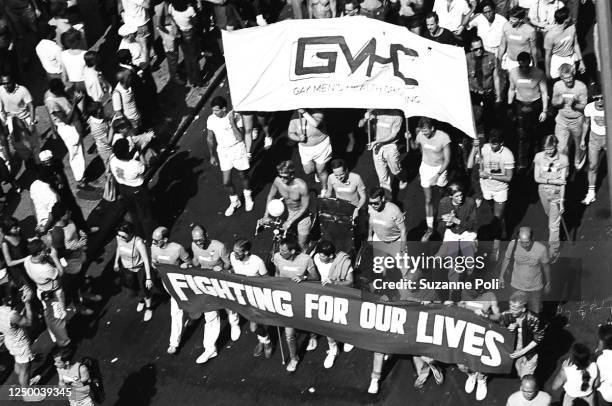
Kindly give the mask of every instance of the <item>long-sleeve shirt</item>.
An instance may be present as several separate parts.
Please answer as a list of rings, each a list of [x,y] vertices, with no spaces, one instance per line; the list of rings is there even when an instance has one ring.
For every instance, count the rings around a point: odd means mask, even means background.
[[[463,203],[457,206],[453,205],[451,196],[447,196],[441,199],[439,207],[439,218],[442,219],[442,216],[452,213],[459,219],[460,224],[454,224],[448,227],[453,233],[460,234],[466,231],[475,231],[477,223],[477,210],[475,202],[472,198],[466,196]]]

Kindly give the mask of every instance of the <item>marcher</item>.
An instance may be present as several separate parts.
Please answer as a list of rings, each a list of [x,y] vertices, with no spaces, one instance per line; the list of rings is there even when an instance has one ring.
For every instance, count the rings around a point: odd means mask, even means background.
[[[374,242],[383,242],[389,244],[394,247],[390,253],[396,253],[393,251],[404,251],[407,238],[407,231],[405,223],[405,214],[394,203],[387,201],[383,188],[377,187],[369,190],[369,207],[368,211],[369,217],[369,224],[368,239]]]
[[[116,74],[117,83],[112,93],[112,103],[115,114],[113,118],[123,117],[129,120],[136,131],[139,131],[142,124],[142,116],[136,104],[136,97],[133,82],[140,79],[135,78],[136,73],[131,70],[126,68],[122,68]]]
[[[122,16],[124,24],[135,28],[135,39],[141,46],[144,51],[143,60],[145,64],[149,65],[150,30],[149,25],[149,12],[150,4],[149,0],[121,0],[119,3],[123,11]]]
[[[35,109],[31,95],[27,88],[16,84],[14,80],[11,76],[5,74],[0,77],[0,121],[8,130],[10,143],[15,152],[20,159],[25,162],[32,160],[38,164],[38,155],[40,152],[40,138],[36,131],[36,120]]]
[[[276,166],[278,175],[274,180],[271,186],[267,199],[267,203],[276,198],[277,194],[283,198],[287,211],[287,218],[283,224],[283,230],[288,230],[294,227],[297,229],[297,236],[299,245],[303,250],[306,246],[308,240],[312,223],[309,210],[310,198],[307,186],[305,182],[295,176],[295,167],[292,161],[283,161]],[[264,214],[264,219],[270,220],[270,216],[266,205],[266,211]]]
[[[185,268],[189,266],[191,262],[190,256],[183,246],[175,242],[169,242],[169,231],[166,227],[160,226],[155,229],[151,237],[151,265],[155,270],[158,264],[163,264],[179,266]],[[168,354],[175,354],[179,346],[184,322],[183,319],[183,312],[179,307],[175,299],[171,295],[170,300],[171,330],[169,344],[167,351]]]
[[[477,36],[481,38],[484,51],[491,53],[496,57],[500,45],[502,40],[504,26],[508,21],[503,15],[496,13],[495,3],[491,0],[485,0],[481,2],[480,1],[481,13],[474,16],[469,23],[467,28],[469,29],[476,28]]]
[[[248,172],[250,168],[250,155],[247,148],[247,142],[250,146],[251,140],[246,141],[241,117],[232,110],[228,110],[227,99],[217,95],[210,103],[212,113],[207,119],[207,140],[210,156],[210,165],[219,166],[222,173],[223,184],[230,197],[230,204],[224,213],[226,217],[232,216],[242,205],[232,180],[232,169],[236,169],[242,182],[245,205],[245,211],[250,212],[253,208],[253,203]]]
[[[329,198],[335,194],[336,198],[347,201],[355,207],[353,218],[357,218],[359,211],[366,207],[367,199],[366,188],[360,175],[354,172],[350,172],[345,161],[341,159],[335,159],[331,161],[332,175],[328,177],[328,181],[326,194],[325,198]]]
[[[144,322],[149,321],[152,317],[152,310],[151,306],[152,302],[151,291],[153,285],[148,252],[143,240],[134,233],[134,227],[132,223],[125,222],[118,228],[117,235],[117,249],[114,262],[114,270],[117,272],[122,271],[122,278],[123,286],[133,294],[137,294],[139,299],[136,309],[138,313],[144,309]]]
[[[368,126],[369,128],[373,122],[374,135],[367,146],[368,150],[372,150],[372,156],[380,187],[384,188],[391,194],[392,189],[391,174],[399,179],[399,188],[404,189],[408,186],[402,169],[399,149],[397,144],[399,140],[398,135],[404,120],[403,116],[399,111],[393,110],[369,110],[364,114],[364,119],[360,121],[359,127]]]
[[[516,338],[515,351],[509,355],[511,359],[515,360],[515,367],[518,375],[521,379],[527,375],[533,375],[537,367],[538,361],[537,347],[543,342],[544,336],[544,329],[537,314],[527,309],[527,305],[528,297],[526,292],[517,291],[510,296],[509,303],[509,310],[502,313],[501,318],[502,324],[510,330],[516,332]]]
[[[515,68],[519,66],[518,56],[523,52],[529,53],[533,62],[537,61],[536,30],[531,26],[525,22],[526,12],[522,7],[516,6],[511,10],[508,22],[504,25],[502,38],[497,55],[501,68],[505,70],[509,73]]]
[[[61,56],[62,48],[55,42],[56,34],[55,29],[50,26],[45,26],[43,37],[36,46],[35,51],[43,68],[47,74],[47,78],[50,80],[54,78],[62,78],[62,74],[63,70]]]
[[[62,65],[62,70],[63,80],[67,85],[69,89],[85,92],[84,78],[83,75],[85,68],[85,64],[84,55],[87,51],[81,48],[82,44],[82,38],[80,33],[73,28],[62,34],[62,42],[65,48],[60,54]],[[84,108],[83,103],[79,105],[81,112]]]
[[[564,391],[563,401],[562,406],[572,406],[578,404],[582,404],[592,406],[596,405],[595,394],[595,389],[599,384],[599,373],[597,365],[593,360],[593,356],[590,349],[585,345],[576,341],[571,347],[569,358],[563,362],[560,370],[553,381],[552,389],[557,390],[562,387]]]
[[[548,90],[544,73],[538,68],[531,65],[533,60],[529,53],[521,52],[518,56],[518,66],[510,71],[509,75],[508,106],[514,109],[516,119],[518,140],[518,168],[520,172],[526,170],[531,161],[532,150],[537,141],[537,130],[538,123],[543,123],[547,118],[549,100],[548,95]]]
[[[595,187],[599,166],[602,160],[603,153],[607,153],[607,143],[603,95],[596,95],[593,102],[586,105],[584,112],[585,116],[580,147],[581,150],[587,149],[586,137],[588,133],[588,163],[589,163],[587,176],[588,180],[588,191],[582,203],[586,205],[593,203],[596,199]]]
[[[439,23],[439,18],[437,13],[432,12],[426,15],[425,21],[426,29],[423,33],[423,37],[436,42],[449,45],[459,46],[457,39],[453,33],[445,28],[441,27]]]
[[[321,183],[322,187],[320,196],[325,196],[326,192],[328,176],[329,175],[326,165],[331,160],[332,154],[332,148],[329,135],[325,126],[325,114],[320,110],[316,110],[308,111],[304,109],[298,109],[298,118],[290,121],[287,135],[289,139],[298,143],[298,148],[300,157],[304,170],[307,175],[314,172],[316,181]]]
[[[537,381],[532,374],[527,374],[521,378],[521,383],[520,390],[510,395],[505,406],[550,406],[552,401],[551,397],[548,393],[539,390]]]
[[[168,14],[174,21],[178,27],[180,36],[179,43],[183,52],[184,62],[188,84],[193,87],[199,87],[202,83],[199,61],[200,52],[198,44],[198,38],[196,34],[195,22],[196,12],[187,0],[171,0],[168,6]]]
[[[471,2],[469,3],[463,0],[435,0],[433,7],[433,11],[439,16],[441,27],[449,30],[457,37],[461,37],[466,26],[475,9],[476,2]]]
[[[316,281],[320,280],[314,263],[311,257],[300,251],[297,241],[289,238],[285,238],[281,240],[279,247],[279,252],[275,253],[272,262],[276,268],[275,276],[279,277],[288,278],[297,283],[308,281]],[[297,332],[295,328],[287,326],[285,328],[286,341],[289,348],[290,358],[286,368],[287,372],[294,372],[300,360],[297,351]],[[316,334],[311,333],[306,351],[314,351],[317,346]]]
[[[549,220],[549,252],[550,262],[553,263],[558,259],[560,252],[560,227],[564,211],[565,191],[565,187],[569,170],[569,164],[567,156],[558,151],[558,141],[555,135],[550,135],[546,138],[543,146],[544,150],[536,154],[534,161],[534,177],[535,181],[538,185],[538,193],[545,212]]]
[[[83,80],[86,92],[92,102],[97,102],[105,105],[108,100],[109,102],[110,93],[112,88],[109,82],[103,75],[99,67],[100,61],[100,55],[94,51],[87,51],[83,56],[85,62],[85,66],[83,72]],[[84,108],[88,109],[88,105]]]
[[[546,74],[549,79],[559,79],[559,67],[564,64],[568,64],[574,66],[578,63],[580,73],[584,73],[586,69],[583,61],[576,31],[576,27],[573,23],[569,15],[569,10],[565,7],[554,12],[555,25],[548,30],[545,35],[544,40]]]
[[[322,286],[331,285],[347,286],[349,287],[353,285],[353,269],[350,257],[345,253],[341,251],[337,251],[332,242],[327,240],[320,240],[317,246],[313,260],[320,277]],[[334,338],[327,337],[329,348],[323,364],[326,369],[331,368],[339,352],[338,344]]]
[[[49,255],[48,249],[40,239],[34,239],[28,242],[28,250],[29,256],[24,259],[24,267],[28,276],[36,285],[36,294],[43,306],[45,323],[51,339],[57,346],[63,349],[67,349],[71,342],[66,329],[66,317],[67,317],[64,292],[61,286],[60,282],[63,272],[61,264],[57,262],[57,259]]]
[[[170,81],[179,86],[184,86],[185,82],[180,77],[178,72],[179,64],[178,39],[179,35],[179,27],[172,18],[168,16],[168,1],[163,1],[158,5],[162,7],[159,17],[156,10],[156,29],[161,37],[162,43],[166,58],[168,67],[168,73],[170,77]]]
[[[233,249],[229,256],[232,270],[234,274],[250,277],[262,277],[268,275],[268,271],[262,259],[256,255],[252,254],[252,243],[246,239],[238,238],[234,244]],[[258,342],[254,349],[253,354],[254,357],[259,357],[263,354],[267,358],[271,357],[273,350],[272,344],[267,327],[250,321],[251,329],[257,336]],[[228,317],[231,327],[231,337],[233,341],[237,341],[241,332],[239,324],[240,318],[240,314],[227,309]]]
[[[561,80],[554,83],[551,104],[559,109],[555,121],[555,134],[559,142],[558,148],[561,153],[567,155],[571,162],[569,145],[571,141],[574,146],[574,166],[577,170],[581,169],[584,164],[586,157],[585,152],[579,148],[583,129],[583,123],[585,119],[584,110],[588,101],[588,90],[585,84],[575,78],[575,69],[573,65],[567,64],[562,64],[559,70]]]
[[[90,133],[95,143],[97,152],[104,165],[107,172],[109,169],[109,161],[112,154],[112,147],[109,139],[110,131],[110,125],[104,114],[103,104],[96,102],[87,103],[87,108],[86,112],[88,117],[87,121],[90,128]]]
[[[118,50],[124,49],[129,50],[131,57],[131,63],[140,68],[146,67],[148,60],[148,55],[146,46],[142,42],[137,40],[138,27],[131,25],[125,24],[118,28],[118,33],[122,38]]]
[[[447,186],[447,169],[450,163],[451,153],[451,141],[449,136],[441,130],[439,130],[432,119],[425,117],[421,117],[418,122],[416,140],[410,143],[411,148],[415,149],[419,147],[422,153],[422,160],[419,168],[420,182],[425,198],[425,207],[426,223],[427,229],[421,240],[424,242],[429,240],[433,234],[434,226],[433,185],[441,188]]]
[[[51,214],[53,206],[60,201],[59,195],[53,185],[53,180],[50,172],[41,166],[38,171],[38,177],[34,180],[30,186],[30,197],[32,201],[36,219],[36,230],[43,234],[46,233],[51,225],[53,224]],[[47,159],[50,152],[46,150],[41,153],[43,159]]]
[[[551,280],[550,261],[547,248],[543,244],[538,241],[534,241],[532,231],[530,227],[521,227],[519,230],[518,239],[511,241],[507,248],[502,265],[499,278],[501,287],[504,288],[505,284],[505,274],[509,266],[511,261],[513,261],[511,280],[510,284],[515,289],[522,292],[529,304],[529,309],[536,314],[540,313],[542,304],[542,294],[550,294],[551,286]]]

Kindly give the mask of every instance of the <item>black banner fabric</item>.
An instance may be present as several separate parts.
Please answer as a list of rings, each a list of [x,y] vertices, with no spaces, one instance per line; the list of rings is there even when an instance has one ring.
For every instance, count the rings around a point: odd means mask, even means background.
[[[426,306],[416,303],[388,303],[365,299],[360,290],[345,287],[321,286],[320,282],[295,283],[291,279],[268,277],[249,277],[194,268],[184,269],[176,266],[158,265],[164,284],[182,309],[195,318],[203,312],[226,308],[237,312],[247,319],[261,324],[273,326],[288,326],[330,337],[342,342],[352,344],[363,349],[390,354],[403,354],[424,355],[443,362],[453,364],[466,364],[471,370],[486,373],[509,373],[512,365],[509,355],[513,350],[514,337],[512,332],[498,326],[466,309],[432,304]]]

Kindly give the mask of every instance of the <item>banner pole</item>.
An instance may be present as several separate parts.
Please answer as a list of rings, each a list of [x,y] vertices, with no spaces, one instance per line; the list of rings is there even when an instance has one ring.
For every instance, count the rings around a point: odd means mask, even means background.
[[[286,361],[284,353],[283,343],[282,342],[282,338],[279,325],[278,327],[277,325],[276,327],[278,335],[278,342],[281,353],[282,360],[282,364],[285,365]]]

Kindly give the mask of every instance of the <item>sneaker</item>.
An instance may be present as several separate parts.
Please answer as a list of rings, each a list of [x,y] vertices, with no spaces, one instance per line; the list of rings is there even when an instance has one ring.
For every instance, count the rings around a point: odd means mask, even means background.
[[[144,313],[143,321],[144,320],[146,322],[150,321],[152,317],[152,310],[150,309],[146,309]]]
[[[264,344],[260,342],[258,342],[253,352],[253,356],[256,357],[260,357],[264,352]]]
[[[317,347],[318,343],[316,338],[315,337],[311,337],[309,340],[308,345],[306,349],[306,351],[314,351]]]
[[[476,400],[481,401],[485,399],[487,395],[487,384],[486,380],[480,380],[480,378],[477,382],[476,395]]]
[[[291,373],[295,371],[297,367],[299,360],[298,358],[294,359],[292,359],[294,358],[290,359],[288,364],[287,365],[286,370]]]
[[[83,316],[89,316],[93,315],[94,311],[88,308],[84,307],[80,307],[79,310],[79,314]]]
[[[258,128],[253,128],[252,133],[252,140],[254,141],[256,140],[258,136],[259,130]]]
[[[417,389],[422,389],[428,377],[428,375],[424,375],[424,376],[418,376],[414,383],[414,388]]]
[[[100,227],[96,226],[92,226],[94,227],[90,227],[89,232],[89,234],[93,234],[98,232],[100,231]]]
[[[371,379],[371,381],[368,389],[368,393],[371,394],[377,394],[379,390],[379,380],[377,379]]]
[[[481,198],[475,198],[475,203],[477,208],[479,208],[481,206],[483,199]]]
[[[226,217],[232,216],[236,210],[242,206],[240,200],[236,200],[236,201],[231,202],[229,206],[225,211],[225,213],[224,213]]]
[[[327,351],[327,355],[324,361],[324,368],[329,369],[332,367],[337,356],[337,348],[335,349],[331,349]]]
[[[424,234],[421,239],[421,242],[428,242],[432,236],[434,231],[433,228],[428,228]]]
[[[177,347],[170,345],[167,350],[167,353],[171,355],[175,354],[177,351]]]
[[[344,352],[348,352],[347,353],[351,351],[354,347],[352,344],[345,343],[343,347]]]
[[[245,198],[245,211],[248,212],[252,211],[252,210],[254,206],[254,201],[250,198]]]
[[[264,346],[264,355],[266,359],[272,358],[271,357],[273,351],[273,347],[271,343],[265,343]]]
[[[217,356],[217,352],[218,351],[215,350],[211,351],[205,351],[196,359],[196,363],[198,364],[202,364]]]
[[[241,331],[240,326],[236,325],[237,326],[232,325],[231,328],[231,338],[233,342],[238,341],[241,335]]]
[[[430,367],[432,371],[436,384],[440,385],[443,384],[444,380],[444,376],[442,370],[436,366],[430,364]]]
[[[595,201],[596,199],[596,197],[595,192],[592,192],[589,190],[586,195],[584,199],[581,202],[582,204],[589,205]]]
[[[327,189],[322,189],[320,193],[320,197],[323,198],[324,198],[327,192]]]
[[[141,312],[144,308],[145,307],[145,303],[143,302],[138,302],[136,310],[137,312]]]
[[[472,374],[469,374],[465,384],[465,392],[469,394],[470,394],[474,391],[476,384],[476,374],[474,373],[470,373]]]
[[[408,185],[408,183],[409,182],[405,181],[400,180],[399,183],[399,189],[402,190],[406,189]]]
[[[264,149],[266,150],[272,147],[273,141],[272,137],[268,136],[267,135],[264,139]]]

